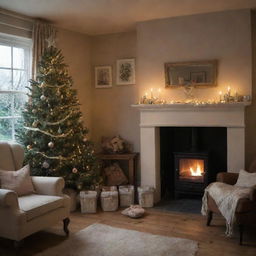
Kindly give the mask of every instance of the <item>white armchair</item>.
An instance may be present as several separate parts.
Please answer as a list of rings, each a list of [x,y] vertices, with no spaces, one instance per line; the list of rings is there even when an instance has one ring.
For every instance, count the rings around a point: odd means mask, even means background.
[[[0,237],[11,239],[17,242],[21,241],[22,239],[31,234],[46,228],[54,224],[60,220],[63,220],[64,228],[65,233],[68,235],[69,231],[68,229],[70,208],[70,198],[62,193],[64,186],[64,179],[59,177],[37,177],[32,177],[32,182],[36,193],[18,197],[15,191],[0,188]],[[0,170],[12,171],[20,169],[22,167],[24,156],[23,148],[17,144],[11,144],[0,142]]]

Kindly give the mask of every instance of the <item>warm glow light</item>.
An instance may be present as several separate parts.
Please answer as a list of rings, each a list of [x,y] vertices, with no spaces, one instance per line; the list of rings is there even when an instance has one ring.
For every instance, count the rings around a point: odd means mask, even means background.
[[[153,92],[153,88],[151,88],[150,91]]]
[[[228,91],[229,93],[231,89],[229,85],[228,87]]]
[[[195,171],[192,167],[190,167],[190,171],[192,176],[202,176],[203,170],[202,172],[201,168],[199,164],[197,164],[197,167]]]
[[[219,95],[222,95],[222,91],[221,92],[220,90]]]

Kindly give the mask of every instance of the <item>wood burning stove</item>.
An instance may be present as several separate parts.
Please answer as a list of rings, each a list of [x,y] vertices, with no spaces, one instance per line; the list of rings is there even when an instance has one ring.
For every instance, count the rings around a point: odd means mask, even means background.
[[[180,194],[195,195],[202,195],[204,190],[208,183],[208,153],[192,152],[183,152],[181,153],[174,153],[175,182],[175,190],[174,190],[176,199]]]

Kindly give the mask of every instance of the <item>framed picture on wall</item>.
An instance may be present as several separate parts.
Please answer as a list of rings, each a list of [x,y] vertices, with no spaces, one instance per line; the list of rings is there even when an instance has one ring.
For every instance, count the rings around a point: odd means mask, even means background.
[[[112,67],[110,66],[96,66],[95,69],[95,88],[107,88],[112,87]]]
[[[135,59],[120,59],[118,60],[117,61],[117,65],[116,76],[117,74],[116,80],[116,84],[119,85],[128,85],[135,84]]]

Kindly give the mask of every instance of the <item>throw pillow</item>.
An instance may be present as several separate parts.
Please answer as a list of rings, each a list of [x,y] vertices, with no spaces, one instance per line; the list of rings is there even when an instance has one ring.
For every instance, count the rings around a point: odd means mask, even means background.
[[[8,171],[0,170],[0,180],[1,188],[3,189],[7,189],[15,191],[18,195],[19,196],[30,194],[35,192],[30,175],[30,170],[29,165],[25,166],[19,170],[15,171]]]
[[[123,172],[123,171],[120,167],[118,163],[115,163],[110,166],[104,169],[105,173],[105,174],[107,177],[107,185],[110,186],[114,186],[126,184],[128,183],[128,179],[127,178]]]
[[[252,187],[256,185],[256,173],[250,173],[244,170],[240,170],[237,182],[236,182],[235,186],[245,187],[248,188]]]

